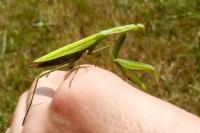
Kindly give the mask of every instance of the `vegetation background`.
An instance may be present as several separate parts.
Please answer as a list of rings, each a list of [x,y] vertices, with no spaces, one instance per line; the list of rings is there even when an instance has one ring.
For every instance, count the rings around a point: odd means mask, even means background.
[[[26,67],[32,60],[42,55],[60,47],[66,44],[80,39],[104,29],[110,28],[116,26],[134,23],[141,23],[145,24],[146,30],[145,34],[130,32],[122,49],[120,55],[126,58],[151,64],[155,66],[160,76],[161,86],[159,92],[155,87],[155,83],[153,82],[153,77],[145,73],[139,74],[147,83],[149,90],[146,92],[161,98],[193,113],[200,116],[200,24],[200,0],[106,0],[44,0],[40,1],[36,0],[0,0],[0,132],[4,132],[11,122],[12,115],[18,99],[21,93],[29,88],[35,77],[43,70]],[[112,64],[110,59],[103,57],[100,60],[99,66],[115,72],[120,75],[119,70]],[[96,60],[96,55],[89,58],[83,58],[79,63],[88,63],[93,64]],[[105,43],[112,43],[116,36],[108,39]],[[111,54],[109,51],[105,51],[106,57]]]

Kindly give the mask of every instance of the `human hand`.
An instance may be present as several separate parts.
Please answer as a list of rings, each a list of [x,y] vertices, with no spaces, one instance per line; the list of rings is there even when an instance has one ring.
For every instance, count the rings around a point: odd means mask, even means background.
[[[63,71],[56,71],[51,73],[48,77],[44,76],[39,80],[34,100],[24,125],[22,127],[22,122],[24,117],[26,105],[26,99],[27,91],[21,96],[14,114],[13,120],[10,129],[7,130],[7,133],[135,133],[133,132],[142,133],[161,133],[165,132],[174,133],[200,133],[200,119],[197,117],[179,108],[143,92],[128,84],[111,72],[92,66],[85,68],[80,68],[74,78],[71,86],[69,89],[69,84],[73,75],[72,73],[63,83],[64,75],[67,73]]]

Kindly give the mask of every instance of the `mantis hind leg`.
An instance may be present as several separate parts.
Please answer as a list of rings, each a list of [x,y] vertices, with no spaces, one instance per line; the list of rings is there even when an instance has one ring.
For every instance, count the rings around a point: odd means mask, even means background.
[[[75,77],[75,76],[80,68],[85,68],[90,67],[92,66],[77,66],[79,67],[72,68],[65,76],[65,77],[63,81],[65,81],[74,71],[74,73],[69,83],[69,88],[70,88]]]
[[[30,95],[31,96],[30,103],[28,103],[29,101],[28,102],[27,100],[27,105],[29,106],[27,106],[25,115],[22,123],[23,126],[26,120],[26,116],[27,117],[29,111],[33,101],[34,96],[38,82],[38,81],[41,77],[45,75],[46,74],[44,73],[49,74],[45,72],[49,72],[47,71],[46,71],[44,72],[38,76],[37,77],[35,81],[33,89],[30,90],[28,95],[27,98],[29,100]]]
[[[27,105],[29,106],[27,106],[25,115],[23,120],[22,125],[24,125],[25,121],[29,111],[32,104],[33,100],[36,90],[38,82],[38,80],[42,77],[46,75],[47,76],[52,72],[66,67],[70,65],[72,63],[69,63],[62,65],[51,70],[44,71],[44,72],[37,76],[35,81],[33,89],[30,90],[28,96],[28,97],[32,97],[30,99],[30,103],[28,100]]]

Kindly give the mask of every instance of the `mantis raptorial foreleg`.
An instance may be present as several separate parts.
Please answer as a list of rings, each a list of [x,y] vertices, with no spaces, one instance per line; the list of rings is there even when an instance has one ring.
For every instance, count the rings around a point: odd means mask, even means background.
[[[154,67],[148,64],[146,64],[134,61],[124,59],[120,58],[118,58],[119,51],[126,37],[126,33],[120,33],[120,34],[119,38],[114,46],[112,54],[112,58],[114,62],[118,65],[125,75],[134,82],[138,84],[141,88],[146,89],[146,87],[142,80],[136,75],[136,73],[131,72],[133,71],[149,71],[153,73],[154,75],[157,86],[159,87],[159,80],[157,74],[157,73]]]

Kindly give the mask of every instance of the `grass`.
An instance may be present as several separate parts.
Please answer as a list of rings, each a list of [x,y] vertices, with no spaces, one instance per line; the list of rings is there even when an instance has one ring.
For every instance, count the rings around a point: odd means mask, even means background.
[[[11,122],[12,115],[18,99],[21,93],[29,88],[34,78],[42,70],[37,70],[27,67],[27,64],[36,58],[42,55],[60,47],[66,44],[95,33],[101,30],[116,26],[134,23],[144,23],[146,27],[146,34],[134,33],[130,33],[120,53],[123,57],[151,64],[156,67],[160,76],[161,86],[161,98],[189,111],[200,116],[200,55],[199,57],[200,49],[200,25],[200,4],[199,0],[188,1],[186,0],[154,0],[150,1],[146,0],[98,0],[94,1],[90,0],[83,0],[65,1],[59,2],[55,0],[38,1],[32,0],[1,0],[0,3],[0,104],[0,131],[4,132]],[[152,82],[153,78],[147,74],[143,73],[139,75],[147,82],[149,88],[148,93],[159,97],[159,95],[155,87],[155,83]],[[119,70],[111,63],[109,59],[105,58],[98,63],[102,67],[115,72],[120,75]],[[83,58],[80,63],[94,63],[96,58]],[[114,39],[110,37],[107,42],[112,43]],[[104,53],[108,55],[109,51]]]

